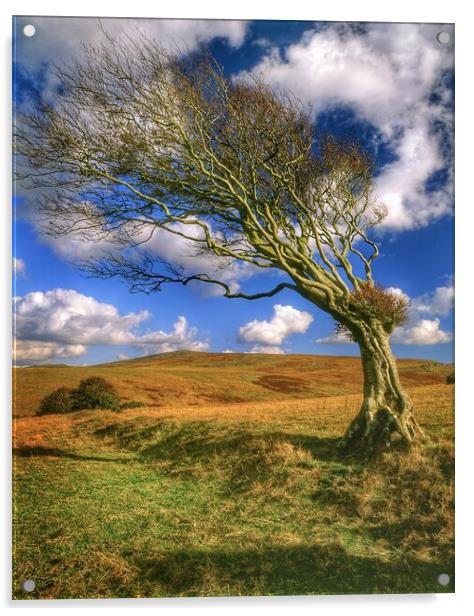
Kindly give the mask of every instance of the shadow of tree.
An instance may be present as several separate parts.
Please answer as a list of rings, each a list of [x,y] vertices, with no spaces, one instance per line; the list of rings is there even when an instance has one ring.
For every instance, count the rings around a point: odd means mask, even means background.
[[[139,425],[135,419],[127,422],[114,423],[98,429],[94,430],[94,436],[101,438],[113,437],[121,447],[125,447],[134,450],[143,442],[157,435],[160,431],[165,422],[163,421],[149,425]]]
[[[315,466],[320,462],[337,462],[341,468],[347,465],[348,469],[355,463],[338,448],[340,439],[336,437],[317,436],[276,430],[263,432],[260,426],[251,423],[234,425],[212,421],[189,421],[182,423],[166,420],[138,425],[133,421],[121,422],[94,430],[95,437],[111,439],[120,447],[135,453],[137,460],[146,463],[160,463],[162,471],[176,474],[197,475],[203,472],[210,473],[217,469],[220,477],[227,476],[229,490],[244,490],[251,487],[256,481],[277,481],[290,472],[292,467],[306,465]],[[299,459],[297,451],[307,454],[304,461]]]
[[[433,564],[408,558],[398,561],[385,561],[375,558],[350,554],[338,543],[303,546],[263,546],[255,549],[236,551],[222,549],[214,550],[194,549],[165,552],[155,558],[138,559],[134,561],[144,579],[159,585],[167,596],[186,596],[234,594],[241,595],[355,594],[378,593],[419,593],[454,592],[453,566],[443,564]],[[438,576],[442,573],[449,573],[451,582],[443,588],[438,582]]]
[[[319,461],[339,460],[339,455],[337,446],[339,439],[274,432],[260,433],[238,428],[234,433],[228,434],[228,427],[222,431],[208,428],[201,423],[195,425],[176,428],[171,431],[160,433],[158,440],[137,452],[138,458],[145,462],[159,461],[166,464],[168,469],[175,474],[201,473],[203,468],[210,472],[218,467],[220,477],[227,476],[227,489],[233,492],[249,490],[256,482],[278,482],[291,472],[295,466],[308,464],[308,459],[315,464]],[[310,454],[305,461],[299,460],[295,448]]]
[[[78,460],[106,462],[130,463],[130,458],[105,457],[89,455],[85,455],[73,452],[66,451],[55,448],[36,446],[24,446],[26,447],[14,448],[13,451],[13,455],[21,457],[33,457],[37,456],[42,457],[58,457]]]
[[[162,435],[159,441],[143,448],[139,454],[142,459],[147,460],[170,458],[174,458],[185,455],[195,461],[204,460],[216,455],[224,457],[228,457],[240,452],[244,453],[261,448],[265,448],[265,444],[270,447],[276,443],[285,442],[308,451],[315,458],[322,460],[341,460],[345,457],[338,449],[339,438],[310,436],[276,431],[261,433],[239,429],[229,436],[227,426],[225,430],[213,432],[207,429],[203,422],[193,422]],[[150,434],[153,428],[149,428]]]

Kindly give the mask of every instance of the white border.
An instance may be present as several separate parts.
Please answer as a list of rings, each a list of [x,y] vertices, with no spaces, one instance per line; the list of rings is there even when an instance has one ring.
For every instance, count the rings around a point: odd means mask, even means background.
[[[311,3],[304,0],[292,0],[291,3],[274,0],[266,0],[258,2],[254,0],[241,0],[235,3],[216,3],[211,0],[202,0],[198,3],[188,0],[178,0],[172,3],[158,3],[136,0],[130,6],[91,0],[83,0],[71,9],[62,2],[53,0],[44,0],[40,3],[31,1],[12,2],[15,15],[53,15],[135,17],[167,17],[235,19],[271,19],[363,21],[410,21],[446,23],[453,21],[455,2],[448,3],[437,1],[418,0],[415,4],[412,0],[399,0],[388,8],[381,3],[361,0],[354,2],[347,0],[334,0],[326,2]]]
[[[22,614],[38,608],[76,608],[89,614],[97,612],[105,613],[124,608],[146,608],[167,612],[203,614],[214,608],[223,608],[231,614],[245,610],[251,615],[261,608],[270,608],[274,614],[283,614],[295,607],[303,614],[320,610],[343,615],[350,609],[351,616],[395,613],[441,615],[467,613],[467,606],[472,607],[470,586],[473,568],[473,511],[469,505],[472,488],[472,435],[474,431],[474,411],[468,384],[473,362],[472,326],[468,326],[473,311],[471,254],[474,205],[472,195],[473,124],[472,59],[473,22],[470,18],[469,3],[461,0],[430,1],[399,0],[387,3],[368,0],[332,0],[325,2],[294,0],[283,2],[275,0],[241,0],[225,4],[209,0],[160,3],[135,0],[129,5],[88,0],[70,6],[58,0],[11,2],[2,3],[2,18],[0,22],[3,57],[0,65],[3,78],[2,101],[4,108],[0,117],[2,122],[1,173],[3,195],[0,224],[2,261],[0,269],[0,284],[3,309],[0,323],[3,345],[0,381],[3,404],[2,454],[8,474],[11,470],[9,424],[10,415],[9,402],[10,374],[9,369],[10,311],[8,294],[10,274],[11,177],[10,148],[11,24],[11,15],[68,15],[253,19],[292,19],[358,21],[406,21],[456,23],[456,251],[456,307],[457,419],[456,442],[457,456],[456,479],[457,486],[456,501],[457,512],[456,595],[368,596],[281,598],[148,600],[125,600],[30,602],[10,602],[10,562],[9,557],[11,482],[3,481],[2,506],[0,510],[2,525],[0,552],[0,571],[1,597],[4,607]]]

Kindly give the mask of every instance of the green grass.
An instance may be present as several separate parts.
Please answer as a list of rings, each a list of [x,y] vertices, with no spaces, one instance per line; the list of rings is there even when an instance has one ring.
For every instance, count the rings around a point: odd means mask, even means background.
[[[338,440],[360,406],[362,375],[358,358],[184,353],[174,353],[94,367],[35,367],[15,370],[13,597],[20,599],[373,593],[454,592],[454,524],[453,387],[445,379],[454,367],[417,360],[400,360],[401,377],[413,400],[418,418],[431,439],[426,448],[386,454],[375,464],[341,456],[337,448]],[[129,402],[119,411],[87,410],[59,415],[36,416],[41,398],[60,386],[76,387],[81,379],[99,375],[113,383],[122,401]],[[35,580],[35,591],[26,594],[21,585],[28,578]],[[436,581],[441,572],[450,574],[450,584],[444,588]]]
[[[333,593],[420,592],[453,592],[453,585],[443,588],[436,583],[438,574],[448,572],[453,580],[452,529],[452,467],[448,433],[445,429],[425,451],[386,456],[377,467],[338,457],[332,426],[314,428],[308,420],[278,422],[178,421],[148,417],[122,418],[113,424],[96,412],[93,420],[83,413],[74,418],[75,439],[88,444],[87,448],[25,447],[17,449],[15,457],[15,548],[14,597],[19,598],[136,597]],[[22,590],[22,581],[33,578],[37,588],[30,595]]]

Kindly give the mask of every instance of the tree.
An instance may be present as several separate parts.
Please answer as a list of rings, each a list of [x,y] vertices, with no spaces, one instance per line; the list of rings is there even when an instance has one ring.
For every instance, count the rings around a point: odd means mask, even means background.
[[[405,319],[407,306],[403,298],[375,284],[371,268],[379,252],[370,230],[382,221],[387,211],[374,197],[372,187],[373,163],[363,149],[353,142],[327,137],[316,140],[311,111],[289,93],[274,91],[257,77],[229,81],[212,57],[204,53],[182,56],[150,41],[126,42],[108,37],[104,44],[87,48],[76,63],[55,69],[63,90],[54,103],[21,116],[16,131],[17,151],[28,186],[42,189],[38,204],[51,235],[80,234],[84,239],[105,242],[111,249],[100,257],[92,257],[81,265],[87,272],[104,277],[120,276],[135,291],[157,292],[167,283],[187,284],[193,281],[220,286],[225,297],[253,300],[272,296],[285,289],[293,290],[333,317],[339,328],[359,344],[364,375],[363,405],[342,440],[347,447],[373,452],[389,444],[393,434],[410,444],[421,435],[410,400],[402,387],[389,342],[390,333]],[[236,291],[220,277],[197,271],[190,273],[154,258],[146,250],[146,243],[158,228],[186,239],[200,252],[222,261],[223,268],[236,259],[256,269],[274,268],[284,273],[286,279],[271,289],[252,294]]]

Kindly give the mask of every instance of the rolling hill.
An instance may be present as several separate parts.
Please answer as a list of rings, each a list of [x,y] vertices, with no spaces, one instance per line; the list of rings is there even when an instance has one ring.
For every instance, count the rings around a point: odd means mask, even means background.
[[[49,366],[14,369],[13,474],[13,596],[18,599],[375,593],[454,592],[454,501],[453,386],[445,382],[453,367],[422,360],[400,360],[400,375],[414,402],[417,416],[430,441],[408,452],[392,451],[373,464],[343,455],[338,449],[339,439],[360,405],[362,386],[360,360],[350,357],[229,354],[177,352],[88,367]],[[122,400],[143,402],[144,406],[117,411],[90,409],[61,414],[35,415],[42,397],[61,386],[76,387],[81,379],[100,375],[115,385]],[[34,592],[24,592],[23,581],[34,579]],[[450,583],[440,587],[438,575],[448,573]]]
[[[270,355],[235,353],[208,353],[185,351],[177,351],[111,363],[84,367],[53,365],[14,369],[14,414],[19,417],[34,415],[43,396],[60,386],[76,387],[80,380],[92,375],[102,376],[116,386],[121,397],[127,400],[138,400],[152,407],[176,406],[183,407],[232,403],[241,403],[318,398],[340,395],[360,394],[362,390],[362,372],[359,357],[289,355]],[[452,370],[451,366],[425,360],[401,359],[398,364],[403,384],[408,387],[443,384]]]

